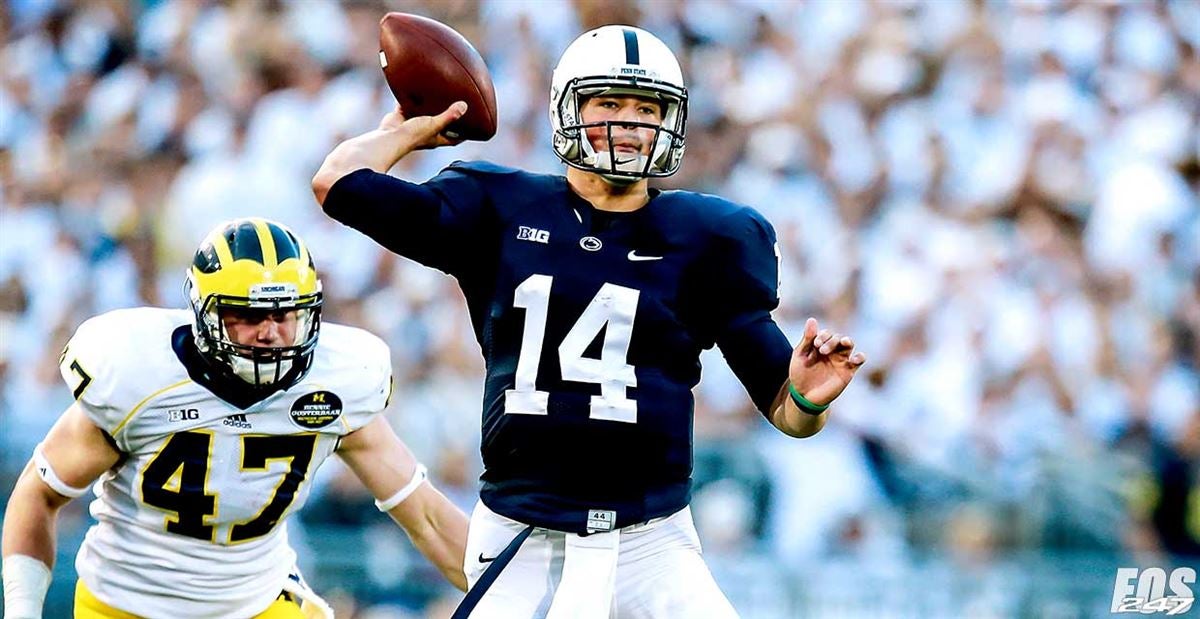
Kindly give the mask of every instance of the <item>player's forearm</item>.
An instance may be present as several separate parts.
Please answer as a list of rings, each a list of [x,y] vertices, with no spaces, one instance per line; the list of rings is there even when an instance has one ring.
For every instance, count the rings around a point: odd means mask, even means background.
[[[18,481],[10,498],[4,518],[2,548],[3,562],[4,616],[14,619],[39,619],[42,615],[42,608],[51,578],[50,570],[55,555],[55,525],[58,509],[70,499],[56,494],[42,483],[28,466]]]
[[[466,581],[463,571],[468,520],[466,516],[427,481],[425,470],[395,434],[382,416],[378,416],[365,426],[345,436],[338,453],[375,497],[377,508],[386,512],[404,529],[415,545],[455,586],[465,591]]]
[[[824,426],[828,417],[828,410],[815,415],[801,411],[790,395],[786,382],[774,401],[769,419],[772,425],[785,434],[797,438],[806,438],[817,434]]]
[[[430,484],[425,483],[413,495],[390,511],[389,515],[404,529],[420,552],[432,562],[452,584],[464,592],[468,585],[463,571],[468,522],[466,515]]]
[[[323,204],[330,189],[340,178],[359,169],[368,168],[384,174],[401,159],[416,147],[410,135],[395,131],[376,129],[344,141],[337,146],[326,158],[313,179],[312,184],[313,191],[318,203]]]
[[[27,467],[20,477],[9,500],[3,523],[2,555],[6,557],[18,554],[37,559],[52,567],[55,554],[56,519],[59,509],[70,500],[55,493],[39,480],[31,467]]]

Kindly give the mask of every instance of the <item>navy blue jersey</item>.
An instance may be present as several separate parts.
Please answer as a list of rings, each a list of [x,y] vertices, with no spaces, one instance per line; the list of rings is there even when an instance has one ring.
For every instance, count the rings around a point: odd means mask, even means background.
[[[649,204],[628,214],[599,211],[572,191],[564,177],[534,174],[484,163],[455,163],[421,186],[363,169],[335,183],[323,205],[331,216],[371,236],[392,251],[455,276],[461,285],[487,368],[483,413],[483,502],[500,514],[538,526],[582,533],[591,528],[622,527],[678,511],[689,501],[692,460],[693,388],[700,379],[699,352],[717,343],[761,411],[766,411],[786,379],[791,346],[768,314],[777,306],[778,257],[773,228],[758,212],[716,197],[681,191],[652,191]]]

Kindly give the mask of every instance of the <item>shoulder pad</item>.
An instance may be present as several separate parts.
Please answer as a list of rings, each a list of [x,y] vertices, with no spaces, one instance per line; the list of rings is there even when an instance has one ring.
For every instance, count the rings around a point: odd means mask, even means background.
[[[324,322],[313,368],[304,382],[316,383],[338,395],[342,403],[344,421],[349,433],[365,425],[387,407],[391,395],[392,381],[391,355],[389,346],[380,338],[362,329]]]
[[[673,209],[679,209],[686,215],[685,220],[694,222],[702,228],[719,237],[726,237],[736,233],[729,226],[740,229],[754,221],[756,226],[769,225],[765,219],[757,210],[715,195],[679,190],[664,191],[658,199],[670,204]]]
[[[188,379],[181,364],[169,362],[168,354],[172,356],[170,337],[173,330],[188,321],[187,312],[154,308],[137,308],[109,312],[92,318],[82,323],[64,349],[60,362],[60,371],[67,386],[90,419],[111,435],[134,407],[147,396],[171,384]]]
[[[483,161],[455,161],[445,169],[456,171],[474,177],[479,178],[491,176],[496,177],[518,177],[527,181],[544,182],[560,180],[561,176],[545,174],[540,174]]]
[[[463,161],[459,160],[452,163],[446,168],[470,174],[486,174],[499,175],[520,174],[525,172],[521,170],[485,161]]]

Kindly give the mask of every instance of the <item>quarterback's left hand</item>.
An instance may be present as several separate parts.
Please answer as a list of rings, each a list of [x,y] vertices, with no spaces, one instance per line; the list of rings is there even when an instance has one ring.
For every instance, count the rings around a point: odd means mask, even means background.
[[[792,353],[789,369],[789,379],[798,392],[814,404],[823,406],[833,401],[843,391],[866,360],[864,353],[854,351],[854,342],[850,337],[819,328],[818,321],[810,317],[806,321],[802,340]]]

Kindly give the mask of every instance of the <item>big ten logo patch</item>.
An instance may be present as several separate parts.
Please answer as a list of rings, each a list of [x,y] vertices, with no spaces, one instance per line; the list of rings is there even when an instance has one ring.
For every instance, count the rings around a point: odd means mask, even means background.
[[[549,231],[525,226],[518,226],[517,239],[535,242],[544,244],[548,244],[549,235]]]
[[[1190,567],[1182,567],[1172,570],[1169,576],[1164,568],[1154,567],[1143,569],[1124,567],[1117,570],[1110,613],[1131,613],[1150,614],[1164,612],[1168,615],[1179,615],[1190,610],[1194,601],[1194,596],[1191,586],[1196,580],[1196,570]],[[1169,589],[1170,595],[1166,595]]]
[[[303,396],[295,401],[290,410],[290,416],[293,423],[306,430],[313,430],[325,427],[334,422],[342,414],[342,402],[336,394],[328,391],[318,391]]]
[[[192,408],[182,408],[178,409],[168,409],[168,421],[174,422],[183,421],[190,421],[199,419],[199,413],[198,409]]]

